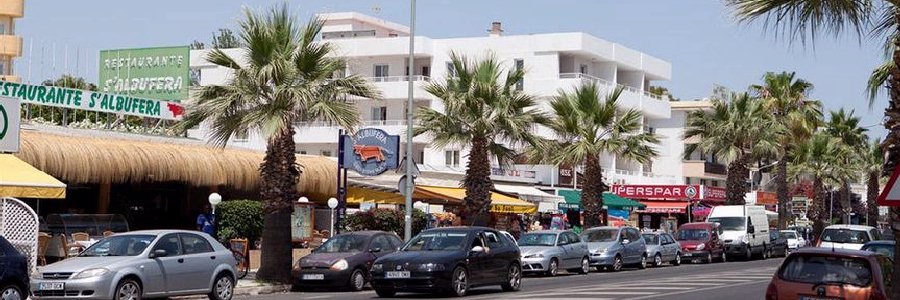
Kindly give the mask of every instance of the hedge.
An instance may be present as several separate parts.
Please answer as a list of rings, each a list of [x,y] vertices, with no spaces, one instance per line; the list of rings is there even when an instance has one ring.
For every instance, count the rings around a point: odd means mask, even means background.
[[[232,200],[221,202],[216,208],[216,216],[218,219],[218,229],[217,234],[220,241],[227,241],[233,238],[244,238],[248,239],[251,245],[261,237],[263,226],[263,207],[261,201],[249,200]]]

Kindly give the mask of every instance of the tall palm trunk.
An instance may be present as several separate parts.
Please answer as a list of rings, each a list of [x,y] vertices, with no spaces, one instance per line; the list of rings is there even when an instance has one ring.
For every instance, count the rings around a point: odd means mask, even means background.
[[[489,214],[491,202],[490,196],[493,183],[490,177],[491,173],[491,166],[489,158],[488,141],[485,137],[478,136],[472,139],[472,145],[467,166],[467,171],[464,178],[463,184],[466,189],[466,195],[463,201],[463,212],[462,216],[464,224],[475,226],[486,226],[490,218]]]
[[[887,155],[882,175],[890,175],[896,166],[900,157],[900,69],[896,66],[900,66],[900,39],[892,38],[894,45],[892,57],[895,66],[891,69],[889,81],[890,91],[890,100],[885,112],[884,126],[889,131],[886,138],[883,145],[887,145],[885,151]],[[891,207],[890,212],[890,221],[891,227],[894,232],[894,237],[895,243],[900,244],[900,227],[892,225],[900,220],[900,207]],[[890,299],[900,299],[900,279],[900,272],[893,272],[893,289]],[[893,265],[893,270],[900,270],[900,251],[895,250],[894,254]],[[900,30],[900,14],[895,11],[894,16],[895,22],[898,26],[897,30]]]
[[[879,193],[879,176],[878,172],[869,172],[867,180],[867,197],[866,208],[867,206],[866,215],[867,225],[872,226],[877,226],[878,216],[878,207],[876,203],[876,199]]]
[[[788,204],[790,200],[790,196],[788,191],[787,170],[787,157],[782,157],[778,162],[776,168],[775,180],[776,184],[776,189],[778,201],[778,228],[783,230],[787,228],[790,218],[791,220],[792,215],[788,208]]]
[[[286,283],[291,283],[292,250],[291,242],[290,215],[293,209],[292,202],[299,198],[297,187],[298,180],[301,172],[296,164],[294,134],[294,126],[286,126],[286,128],[270,141],[263,162],[260,167],[261,185],[261,197],[266,201],[264,205],[265,216],[262,237],[262,246],[261,265],[257,275],[258,279]],[[286,122],[286,124],[293,124],[293,122]]]
[[[581,200],[583,205],[584,217],[584,229],[598,226],[605,225],[607,221],[603,217],[603,202],[602,195],[605,187],[603,182],[602,171],[598,157],[594,155],[588,155],[585,161],[584,185],[582,189]]]
[[[744,205],[745,203],[746,186],[749,170],[747,166],[750,159],[748,155],[742,155],[730,163],[728,167],[726,182],[727,190],[727,204],[732,205]]]
[[[813,222],[813,229],[812,236],[817,239],[819,238],[825,226],[826,208],[825,201],[826,203],[826,196],[824,184],[821,178],[815,177],[813,185],[813,199],[808,215]]]

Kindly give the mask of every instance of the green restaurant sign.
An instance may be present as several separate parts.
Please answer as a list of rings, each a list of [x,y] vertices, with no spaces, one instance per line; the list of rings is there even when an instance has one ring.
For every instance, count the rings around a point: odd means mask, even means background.
[[[99,61],[99,78],[98,83],[102,92],[111,93],[147,98],[175,101],[182,101],[188,98],[188,89],[190,85],[190,75],[189,60],[190,50],[188,46],[141,48],[132,49],[104,50],[100,52]]]
[[[34,85],[0,81],[0,96],[20,99],[22,103],[52,106],[66,108],[137,116],[170,120],[182,120],[184,112],[184,108],[180,103],[130,96],[105,93],[70,88]]]

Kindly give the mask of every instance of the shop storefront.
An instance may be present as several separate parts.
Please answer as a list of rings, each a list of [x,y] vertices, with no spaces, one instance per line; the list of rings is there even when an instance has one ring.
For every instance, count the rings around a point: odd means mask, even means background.
[[[621,226],[628,225],[633,226],[637,224],[633,211],[642,209],[646,206],[641,203],[606,191],[603,195],[603,205],[606,209],[607,219],[610,226]],[[573,209],[580,214],[582,206],[581,203],[581,191],[575,190],[562,189],[558,191],[559,195],[565,197],[566,203],[559,206],[561,211],[568,216]]]
[[[727,196],[724,188],[710,187],[702,185],[613,185],[612,192],[620,196],[637,200],[646,207],[635,211],[638,215],[638,227],[645,229],[658,229],[666,231],[673,231],[681,224],[700,221],[704,220],[709,213],[711,207],[723,204]]]

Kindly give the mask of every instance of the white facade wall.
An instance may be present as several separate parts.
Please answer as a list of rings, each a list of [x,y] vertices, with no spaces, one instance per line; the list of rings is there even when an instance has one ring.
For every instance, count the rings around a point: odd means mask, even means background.
[[[561,90],[571,90],[584,83],[595,82],[606,92],[611,92],[618,84],[627,87],[618,101],[621,107],[643,111],[648,126],[656,127],[663,140],[661,153],[673,153],[668,148],[681,147],[680,136],[667,136],[672,130],[663,130],[655,124],[664,124],[671,117],[671,108],[668,102],[645,92],[650,82],[656,80],[669,80],[671,76],[671,65],[665,61],[584,33],[554,33],[544,34],[491,37],[487,36],[443,39],[415,37],[414,91],[415,107],[431,107],[437,110],[443,109],[440,101],[421,89],[428,79],[441,81],[446,78],[451,51],[477,60],[491,54],[508,69],[513,68],[515,60],[522,59],[526,73],[524,80],[524,91],[539,97],[541,107],[546,108],[547,101]],[[326,39],[336,47],[336,53],[348,61],[346,74],[357,74],[370,79],[383,95],[381,100],[355,99],[364,126],[381,128],[392,134],[400,134],[405,141],[405,106],[407,94],[408,37],[391,37],[379,35],[375,37],[333,38]],[[629,182],[653,183],[654,179],[650,172],[666,176],[657,183],[674,183],[672,178],[678,178],[681,169],[672,160],[662,156],[645,169],[641,164],[604,154],[600,164],[620,179],[627,178]],[[330,146],[336,150],[338,129],[327,124],[313,122],[298,129],[296,139],[299,150],[316,155]],[[368,16],[352,13],[326,14],[326,25],[323,32],[369,30],[380,32],[403,32],[403,28],[391,23],[382,28]],[[204,60],[206,50],[192,51],[191,67],[201,71],[200,85],[225,84],[231,71],[211,65]],[[428,165],[441,166],[445,165],[445,149],[430,148],[428,136],[419,136],[414,139],[416,151],[424,156],[419,162]],[[265,149],[264,139],[252,136],[238,146]],[[467,161],[468,151],[463,147],[449,146],[450,150],[460,150],[460,166],[464,167]],[[388,73],[386,78],[374,78],[376,65],[388,65]],[[373,115],[372,108],[386,107],[385,121]],[[241,62],[239,49],[227,49],[228,53]],[[205,134],[204,126],[190,133],[199,137]],[[549,130],[538,128],[538,134],[550,136]]]

